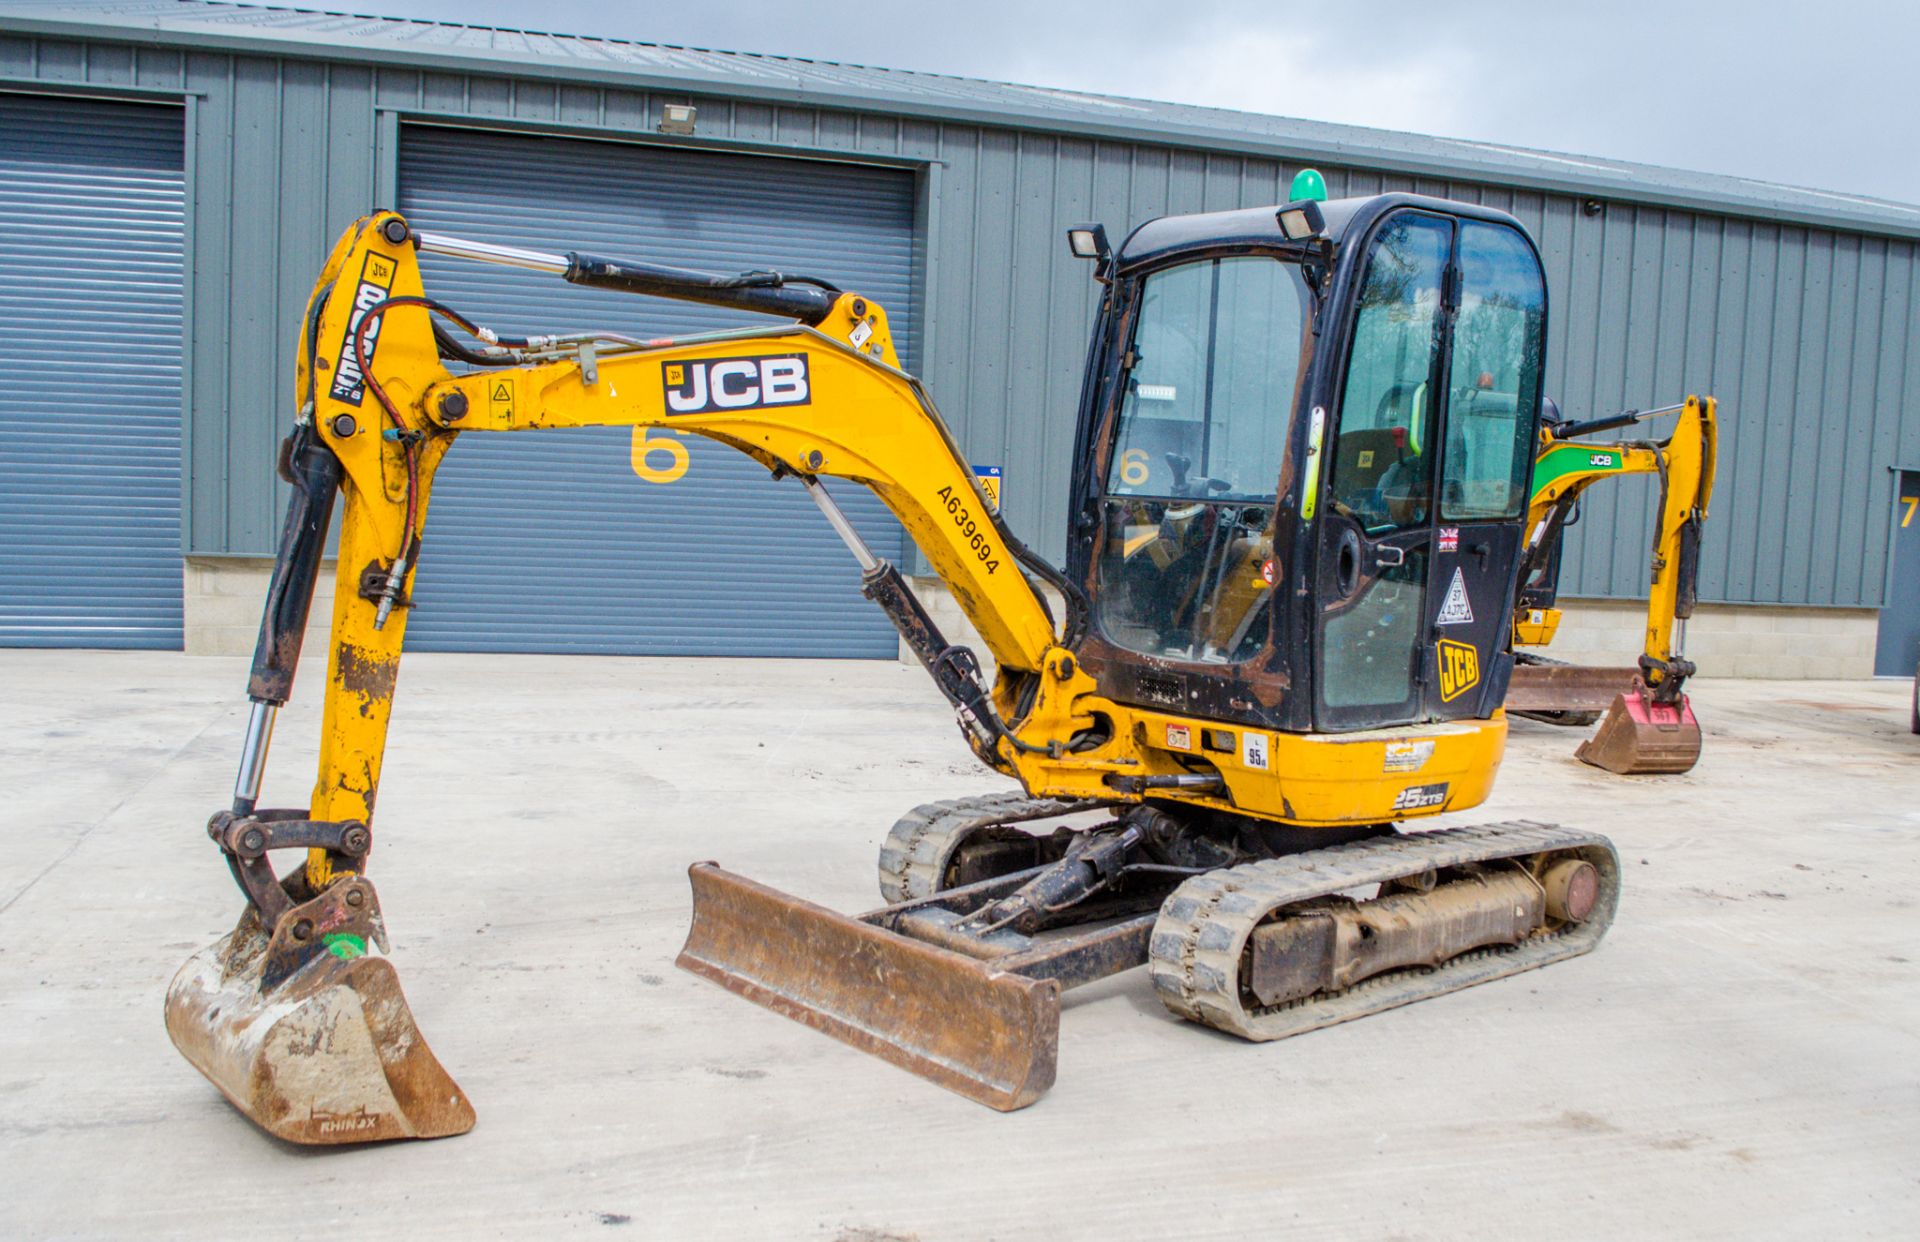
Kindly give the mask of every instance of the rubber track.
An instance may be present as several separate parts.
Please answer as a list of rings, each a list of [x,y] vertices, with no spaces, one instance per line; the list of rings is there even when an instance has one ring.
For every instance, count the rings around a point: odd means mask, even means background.
[[[1095,802],[1034,798],[1018,790],[928,803],[915,808],[893,824],[879,853],[878,876],[881,897],[888,905],[933,895],[954,848],[962,838],[982,829],[1072,813],[1099,805]]]
[[[1158,997],[1174,1014],[1255,1041],[1278,1039],[1418,1001],[1585,953],[1596,946],[1614,917],[1619,891],[1619,859],[1610,841],[1600,835],[1529,821],[1507,822],[1370,839],[1220,870],[1186,880],[1164,903],[1149,943],[1149,972]],[[1265,1009],[1245,1007],[1240,986],[1241,964],[1250,932],[1280,907],[1438,868],[1546,852],[1574,851],[1600,869],[1601,892],[1593,914],[1586,922],[1511,946],[1469,951],[1436,968],[1398,969],[1360,982],[1338,993],[1322,994]]]

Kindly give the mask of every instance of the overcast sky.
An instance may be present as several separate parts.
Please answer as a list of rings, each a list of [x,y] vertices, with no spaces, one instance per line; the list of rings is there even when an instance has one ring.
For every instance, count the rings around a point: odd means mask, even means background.
[[[778,54],[964,75],[1545,148],[1920,202],[1920,0],[1847,0],[1825,3],[1615,0],[1592,3],[1498,0],[1265,0],[1098,0],[1056,5],[1042,0],[894,0],[893,4],[784,0],[343,0],[280,0],[283,4]]]

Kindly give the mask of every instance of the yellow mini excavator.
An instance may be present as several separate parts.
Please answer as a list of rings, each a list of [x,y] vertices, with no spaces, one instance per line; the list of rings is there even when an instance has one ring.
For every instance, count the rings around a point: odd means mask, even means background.
[[[292,492],[248,691],[252,706],[233,800],[207,828],[248,901],[234,932],[189,960],[170,985],[165,1014],[174,1042],[249,1118],[292,1142],[331,1143],[460,1133],[475,1116],[426,1045],[385,956],[387,932],[366,867],[386,733],[434,471],[458,435],[606,424],[694,433],[730,445],[809,492],[860,564],[862,584],[931,675],[979,760],[1021,788],[917,808],[895,825],[878,855],[884,908],[850,918],[704,863],[692,867],[693,919],[681,966],[997,1109],[1029,1105],[1053,1082],[1061,990],[1141,964],[1174,1014],[1253,1040],[1277,1039],[1569,958],[1593,949],[1614,916],[1620,873],[1604,836],[1529,820],[1403,833],[1400,824],[1482,803],[1504,753],[1515,596],[1528,555],[1530,483],[1540,438],[1547,292],[1535,245],[1513,217],[1489,208],[1401,194],[1324,202],[1311,177],[1285,206],[1154,220],[1113,249],[1098,226],[1071,229],[1069,247],[1092,263],[1100,304],[1079,407],[1065,570],[1034,555],[1005,527],[918,381],[901,371],[883,308],[819,281],[762,271],[722,277],[578,253],[556,254],[434,236],[385,211],[359,221],[337,242],[312,293],[297,356],[297,421],[280,458]],[[580,285],[685,299],[785,317],[773,326],[641,340],[610,331],[503,338],[426,295],[417,260],[422,250],[550,273]],[[336,495],[343,501],[318,779],[305,808],[257,805],[274,714],[287,698]],[[868,486],[903,524],[996,661],[990,683],[974,652],[945,639],[900,573],[863,544],[820,480]],[[277,875],[271,857],[303,850],[306,865]]]
[[[1520,651],[1505,703],[1511,713],[1559,725],[1586,726],[1607,712],[1599,731],[1576,752],[1582,760],[1621,774],[1681,773],[1692,769],[1701,750],[1701,732],[1682,687],[1696,669],[1683,655],[1685,625],[1696,607],[1700,540],[1713,484],[1717,444],[1716,402],[1691,397],[1676,405],[1579,422],[1560,421],[1549,406],[1542,419],[1528,518],[1528,537],[1515,604],[1513,642],[1516,647],[1541,647],[1552,641],[1560,620],[1557,598],[1563,535],[1588,487],[1603,480],[1638,474],[1657,475],[1661,486],[1650,560],[1647,618],[1643,652],[1635,668],[1581,667]],[[1667,439],[1575,444],[1580,437],[1633,425],[1673,413],[1679,416]]]

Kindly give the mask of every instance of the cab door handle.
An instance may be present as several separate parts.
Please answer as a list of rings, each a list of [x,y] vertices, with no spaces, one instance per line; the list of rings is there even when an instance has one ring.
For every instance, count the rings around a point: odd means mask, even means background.
[[[1381,546],[1373,549],[1373,554],[1376,565],[1384,567],[1396,567],[1405,563],[1405,550],[1397,546]]]

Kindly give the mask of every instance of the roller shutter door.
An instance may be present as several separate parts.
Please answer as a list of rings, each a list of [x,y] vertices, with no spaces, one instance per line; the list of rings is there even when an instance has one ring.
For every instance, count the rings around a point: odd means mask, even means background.
[[[631,430],[593,428],[468,435],[459,439],[436,478],[409,633],[411,647],[434,650],[889,658],[897,649],[893,630],[879,609],[859,594],[857,565],[794,480],[774,484],[765,470],[731,449],[688,436],[689,469],[672,484],[644,483],[631,468]],[[400,206],[417,228],[547,251],[577,250],[726,272],[764,267],[817,276],[878,299],[906,340],[913,243],[911,175],[888,169],[428,127],[407,127],[402,135]],[[649,337],[776,321],[703,306],[576,288],[555,277],[425,256],[428,292],[504,335],[601,327]],[[901,529],[865,488],[842,483],[833,492],[880,554],[898,558]]]
[[[181,396],[183,289],[183,130],[181,109],[0,93],[0,402],[0,643],[19,646],[178,648],[182,645]]]

